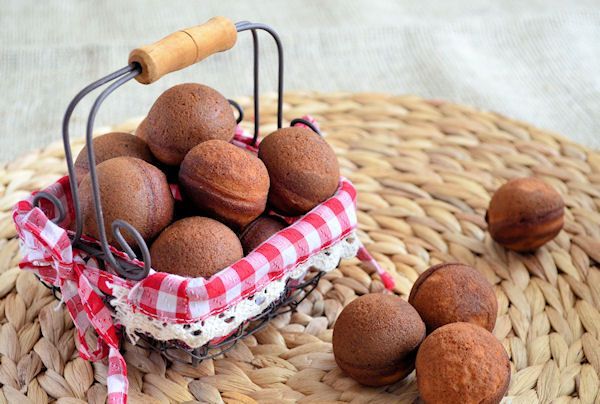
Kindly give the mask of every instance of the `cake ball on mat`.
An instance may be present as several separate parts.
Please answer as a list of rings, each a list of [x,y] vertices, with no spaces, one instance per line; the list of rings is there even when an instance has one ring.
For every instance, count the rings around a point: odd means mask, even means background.
[[[142,160],[131,157],[117,157],[97,164],[97,174],[105,228],[108,242],[117,247],[120,246],[112,234],[111,227],[112,222],[118,219],[124,220],[136,228],[145,240],[151,240],[170,223],[173,217],[174,201],[164,173],[152,165]],[[95,212],[90,174],[86,174],[79,186],[80,199],[84,233],[98,239],[99,235]],[[128,232],[122,231],[123,236],[129,245],[136,246],[133,238]]]
[[[340,172],[338,162],[334,152],[323,138],[307,128],[295,126],[280,129],[270,134],[259,145],[259,157],[265,164],[268,170],[271,181],[271,187],[269,193],[269,204],[279,213],[290,216],[300,215],[306,213],[333,195],[338,188]]]
[[[218,91],[200,84],[188,83],[174,86],[163,93],[155,102],[151,108],[140,130],[140,136],[146,139],[150,149],[157,159],[168,165],[179,165],[188,151],[202,142],[213,139],[229,141],[234,137],[236,122],[233,111],[228,101]]]
[[[288,226],[283,220],[273,216],[261,216],[248,225],[240,235],[240,240],[246,255],[255,249],[261,244],[275,234]]]
[[[501,343],[488,331],[474,324],[459,322],[445,325],[437,329],[424,340],[418,351],[416,359],[416,373],[419,392],[421,397],[426,404],[441,404],[452,403],[475,404],[495,404],[500,403],[509,386],[511,372],[509,358]]]
[[[112,132],[94,138],[93,142],[95,161],[97,165],[109,159],[122,156],[138,158],[147,162],[153,163],[154,159],[147,144],[144,140],[129,133],[119,132]],[[87,146],[84,146],[74,162],[75,173],[78,183],[89,171],[89,163]]]
[[[180,184],[185,198],[189,199],[195,207],[209,216],[214,217],[237,229],[241,229],[262,214],[265,209],[269,187],[269,176],[262,161],[249,152],[222,140],[211,140],[202,143],[193,148],[185,157],[181,165],[179,173]]]
[[[559,193],[551,186],[538,178],[517,178],[509,181],[500,187],[494,194],[490,202],[486,217],[489,233],[496,242],[509,249],[519,252],[528,252],[536,249],[554,238],[562,229],[564,221],[564,203]]]
[[[179,220],[167,227],[152,244],[150,250],[152,266],[155,270],[190,277],[209,277],[224,268],[232,264],[243,257],[242,247],[239,240],[233,231],[223,224],[213,219],[204,217],[195,216]]]
[[[442,263],[428,269],[419,276],[412,287],[408,301],[417,310],[427,327],[427,331],[431,332],[437,328],[452,322],[469,322],[480,326],[490,331],[494,329],[497,313],[497,300],[492,286],[475,268],[459,263]]]
[[[425,336],[425,325],[413,307],[396,295],[374,293],[361,296],[346,306],[340,314],[334,326],[333,335],[333,349],[335,360],[339,367],[358,382],[370,386],[379,386],[393,383],[405,377],[412,372],[417,348]]]

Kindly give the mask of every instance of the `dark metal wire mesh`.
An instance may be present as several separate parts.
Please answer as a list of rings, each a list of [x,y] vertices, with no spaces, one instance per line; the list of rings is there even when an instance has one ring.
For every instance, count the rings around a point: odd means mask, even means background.
[[[299,304],[313,292],[325,272],[320,271],[306,273],[308,278],[299,283],[294,283],[289,280],[281,297],[273,302],[258,315],[243,322],[233,333],[216,343],[210,341],[200,348],[190,348],[180,341],[159,341],[147,334],[139,334],[138,345],[147,349],[151,349],[160,353],[169,360],[191,364],[195,366],[203,360],[217,357],[232,349],[240,339],[256,333],[265,327],[271,319],[281,314],[295,311]],[[60,288],[50,285],[40,279],[41,284],[52,290],[55,299],[60,299]],[[106,296],[105,303],[108,307],[112,307],[110,304],[111,296]],[[122,332],[120,338],[125,338]]]
[[[297,285],[293,285],[288,282],[281,298],[270,304],[263,312],[256,316],[243,322],[234,332],[223,340],[217,343],[210,342],[199,348],[189,348],[177,341],[158,341],[147,335],[140,335],[141,346],[158,351],[170,360],[178,361],[189,363],[189,357],[193,366],[205,359],[214,358],[223,354],[232,349],[239,340],[255,333],[259,331],[265,327],[271,319],[279,315],[296,310],[297,306],[315,289],[324,272],[321,271],[309,274],[310,278]],[[181,356],[176,354],[172,351],[188,354]]]

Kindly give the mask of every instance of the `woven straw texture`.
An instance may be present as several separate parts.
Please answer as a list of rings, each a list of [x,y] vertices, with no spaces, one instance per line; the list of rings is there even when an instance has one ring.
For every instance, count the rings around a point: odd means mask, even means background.
[[[505,117],[454,104],[417,98],[367,94],[293,94],[287,94],[285,107],[288,118],[310,113],[318,119],[339,157],[343,174],[353,181],[359,192],[360,237],[374,256],[396,280],[396,293],[406,297],[416,277],[429,266],[444,261],[460,261],[475,266],[494,285],[499,304],[498,318],[494,332],[511,356],[513,375],[508,394],[514,403],[600,403],[600,268],[600,154],[566,140]],[[359,295],[384,290],[377,276],[360,267],[357,260],[348,260],[321,280],[317,290],[294,313],[280,316],[261,332],[244,340],[222,358],[202,362],[197,368],[179,363],[167,363],[160,355],[126,344],[125,357],[129,366],[131,403],[203,402],[230,403],[354,402],[409,403],[419,399],[413,374],[395,385],[379,388],[362,387],[337,369],[331,348],[332,326],[342,307]],[[73,326],[64,307],[59,309],[51,294],[30,274],[17,269],[18,245],[10,216],[12,205],[32,191],[56,181],[66,170],[61,142],[0,168],[0,384],[0,402],[22,403],[103,403],[106,396],[106,364],[90,364],[76,357]],[[522,255],[508,252],[490,240],[483,217],[492,192],[509,177],[536,175],[553,185],[562,195],[567,206],[564,232],[534,254]],[[274,128],[275,100],[266,96],[263,101],[263,134]],[[134,129],[137,120],[114,129]],[[250,99],[240,99],[250,116]],[[75,153],[82,147],[82,140],[74,140]]]

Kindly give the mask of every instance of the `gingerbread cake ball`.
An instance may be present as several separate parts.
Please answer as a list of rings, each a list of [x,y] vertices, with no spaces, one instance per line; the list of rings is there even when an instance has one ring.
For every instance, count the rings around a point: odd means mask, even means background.
[[[154,161],[153,157],[145,141],[142,139],[131,134],[122,132],[114,132],[99,136],[93,139],[94,153],[96,165],[113,158],[121,156],[135,157],[150,163]],[[74,165],[76,177],[79,183],[89,170],[89,164],[87,147],[84,147],[76,158]]]
[[[259,149],[259,157],[265,164],[268,170],[271,181],[271,188],[269,194],[269,204],[280,213],[291,216],[304,214],[333,195],[338,187],[340,174],[338,162],[333,150],[322,138],[309,129],[297,126],[280,129],[266,137],[261,143]]]
[[[283,220],[273,216],[261,216],[248,225],[240,235],[240,240],[246,255],[255,249],[261,244],[273,235],[282,230],[288,226]]]
[[[500,342],[488,331],[474,324],[460,322],[448,324],[439,328],[427,337],[420,346],[416,359],[416,373],[419,392],[421,397],[426,404],[462,403],[467,404],[494,404],[499,403],[509,387],[511,370],[508,356]]]
[[[476,269],[469,266],[457,263],[443,263],[432,267],[421,274],[413,285],[408,301],[418,312],[426,325],[428,333],[446,324],[456,322],[469,322],[480,326],[490,331],[494,329],[497,313],[497,300],[492,286]]]
[[[222,223],[210,218],[196,216],[182,219],[172,224],[163,231],[150,247],[152,266],[155,270],[190,277],[209,277],[224,268],[232,264],[243,257],[242,247],[235,233]]]
[[[336,362],[340,368],[360,383],[371,386],[379,386],[393,383],[405,377],[412,372],[417,349],[425,335],[425,325],[413,307],[396,295],[380,294],[376,293],[364,295],[356,299],[343,309],[335,324],[333,332],[333,351]]]
[[[486,215],[486,219],[491,237],[502,246],[518,252],[526,252],[534,250],[551,240],[559,233],[563,226],[564,220],[564,203],[559,193],[551,186],[538,178],[521,178],[508,181],[495,192],[491,200]]]
[[[249,152],[222,140],[211,140],[202,143],[193,148],[185,157],[180,167],[179,178],[184,196],[192,202],[196,208],[216,218],[237,229],[241,229],[262,214],[265,209],[269,187],[269,176],[265,167],[261,160]]]
[[[140,132],[141,136],[146,139],[151,151],[158,160],[168,165],[177,165],[181,163],[187,153],[195,146],[207,140],[216,139],[230,141],[234,135],[236,122],[232,108],[226,99],[218,92],[212,88],[199,84],[189,83],[174,86],[163,93],[154,103],[148,114]]]
[[[100,195],[107,238],[110,244],[119,247],[118,243],[112,234],[111,227],[112,222],[118,219],[123,220],[134,226],[145,240],[151,240],[171,222],[173,215],[174,200],[164,174],[159,169],[144,161],[133,157],[117,157],[98,164],[97,170]],[[90,174],[87,174],[82,180],[79,186],[80,199],[84,233],[98,239],[99,235],[94,206]],[[134,238],[126,231],[121,231],[125,239],[130,245],[135,246]]]

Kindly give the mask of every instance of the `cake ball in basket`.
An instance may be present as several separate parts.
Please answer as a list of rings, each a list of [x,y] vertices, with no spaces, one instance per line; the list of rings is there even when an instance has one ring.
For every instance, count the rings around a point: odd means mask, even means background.
[[[493,334],[481,327],[470,323],[458,322],[445,325],[437,329],[424,340],[418,351],[416,359],[416,371],[418,388],[422,400],[427,404],[463,403],[468,404],[495,404],[500,403],[509,386],[511,372],[509,358],[502,345]]]
[[[97,137],[93,139],[94,154],[96,165],[112,158],[123,156],[137,158],[153,164],[154,159],[147,144],[144,140],[129,133],[119,132],[112,132]],[[74,163],[75,173],[78,183],[89,171],[89,163],[87,146],[85,146],[78,155]]]
[[[134,226],[145,240],[151,240],[171,222],[173,215],[174,201],[164,173],[154,166],[140,159],[129,157],[117,157],[97,164],[97,174],[105,228],[108,242],[116,247],[120,246],[112,235],[111,226],[112,222],[118,219],[123,220]],[[88,173],[82,180],[79,186],[80,199],[84,233],[99,240],[99,231],[96,219],[92,189],[91,177]],[[123,235],[128,244],[135,246],[134,239],[127,231],[122,231]]]
[[[251,153],[230,143],[220,140],[211,140],[202,143],[193,148],[185,157],[181,165],[179,173],[180,184],[185,198],[189,199],[198,210],[209,216],[214,217],[237,230],[243,228],[263,213],[265,209],[269,187],[269,176],[263,162]]]
[[[492,332],[495,325],[497,314],[497,300],[492,286],[475,268],[459,263],[443,263],[431,267],[419,276],[412,287],[408,301],[417,311],[427,326],[427,331],[431,332],[446,324],[454,322],[467,322],[476,324]]]
[[[240,235],[240,240],[246,255],[255,249],[273,235],[287,227],[287,224],[282,220],[274,216],[261,216],[248,225]]]
[[[242,247],[239,240],[233,231],[223,224],[211,218],[195,216],[178,220],[165,229],[153,243],[150,250],[152,266],[155,270],[190,277],[209,277],[224,268],[232,264],[243,257]]]
[[[148,119],[144,118],[135,130],[134,134],[137,138],[138,137],[146,142],[147,140],[147,129],[146,131],[147,124],[147,120]]]
[[[197,145],[207,140],[216,139],[230,141],[234,135],[236,122],[233,111],[228,101],[217,91],[207,86],[193,83],[187,83],[174,86],[163,93],[154,103],[141,127],[139,135],[146,140],[154,156],[163,163],[169,165],[177,165],[181,163],[187,152]]]
[[[336,362],[340,368],[360,383],[370,386],[379,386],[393,383],[405,377],[413,371],[416,352],[421,342],[425,337],[425,325],[412,306],[396,295],[375,293],[362,296],[354,300],[343,309],[335,323],[333,333],[333,351]]]
[[[266,137],[261,143],[259,149],[259,157],[265,164],[268,170],[271,181],[271,187],[269,193],[269,203],[277,212],[291,216],[300,215],[309,211],[333,195],[338,188],[340,172],[338,162],[334,152],[323,138],[307,128],[296,126],[277,130]]]

